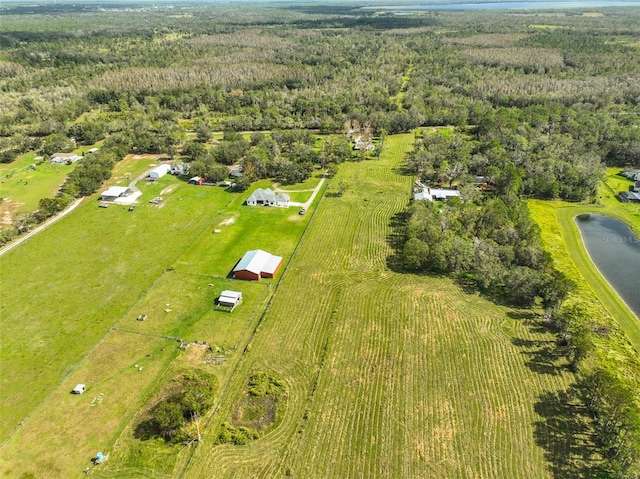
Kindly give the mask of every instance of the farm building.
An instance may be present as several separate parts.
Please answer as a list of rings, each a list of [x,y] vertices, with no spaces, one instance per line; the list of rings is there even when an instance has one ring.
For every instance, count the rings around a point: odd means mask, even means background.
[[[225,308],[229,308],[228,311],[232,312],[235,307],[242,301],[242,293],[237,291],[223,290],[217,300],[216,309]]]
[[[133,192],[129,187],[119,186],[110,187],[102,193],[101,198],[102,201],[114,201],[119,198],[128,196]]]
[[[247,198],[246,203],[249,206],[266,206],[289,207],[290,198],[286,193],[278,194],[274,193],[271,189],[267,188],[266,189],[258,188]]]
[[[262,250],[253,250],[246,253],[233,270],[234,278],[252,280],[258,280],[263,277],[268,278],[273,278],[281,265],[282,261],[282,257],[276,256]]]
[[[53,164],[60,164],[73,163],[81,159],[82,156],[73,153],[54,153],[51,158],[50,163]]]
[[[163,164],[156,167],[149,173],[149,177],[154,180],[160,178],[171,171],[171,166],[168,164]]]
[[[205,178],[203,178],[199,176],[196,176],[189,179],[189,184],[197,185],[201,185],[205,182]]]
[[[619,193],[618,198],[623,202],[640,203],[640,193],[636,193],[631,191],[624,191]]]
[[[436,188],[425,187],[414,191],[414,200],[441,201],[454,197],[461,197],[459,190]]]

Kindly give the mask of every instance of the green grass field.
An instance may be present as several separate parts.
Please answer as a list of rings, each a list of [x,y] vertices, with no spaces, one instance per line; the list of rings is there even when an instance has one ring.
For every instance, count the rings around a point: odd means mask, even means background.
[[[19,212],[31,212],[37,209],[40,199],[54,197],[57,193],[59,188],[64,182],[68,174],[74,169],[76,165],[54,165],[47,163],[42,163],[34,170],[30,170],[28,163],[26,168],[0,180],[0,197],[4,200],[0,204],[0,216],[2,223],[8,224],[12,214]]]
[[[9,477],[78,477],[98,450],[112,453],[108,462],[91,470],[93,477],[238,477],[515,478],[590,477],[592,446],[587,425],[570,414],[578,407],[566,401],[563,394],[575,379],[556,352],[554,336],[543,329],[533,312],[504,308],[463,290],[447,278],[396,273],[388,268],[393,216],[407,205],[413,179],[395,173],[413,141],[413,134],[387,137],[382,159],[342,164],[327,190],[333,194],[340,183],[347,185],[343,196],[327,195],[302,218],[294,210],[241,207],[245,195],[232,195],[218,188],[191,187],[169,176],[144,187],[144,200],[165,191],[161,208],[143,202],[133,213],[117,206],[100,211],[94,201],[2,258],[1,281],[12,285],[12,300],[2,303],[2,364],[17,373],[3,377],[2,406],[15,421],[3,420],[0,474]],[[219,380],[213,412],[202,420],[203,443],[174,448],[152,439],[138,439],[136,429],[151,401],[166,382],[185,367],[208,368]],[[243,397],[248,377],[256,370],[272,371],[288,385],[278,426],[247,446],[215,445],[221,423],[228,421]],[[291,260],[274,282],[230,282],[244,293],[246,301],[231,314],[211,310],[215,293],[231,284],[226,277],[242,252],[258,246]],[[163,335],[206,342],[228,357],[222,365],[205,363],[206,350],[195,346],[183,351]],[[85,381],[90,389],[82,396],[69,396],[71,387]],[[31,413],[29,421],[7,440],[16,424]],[[149,315],[145,322],[135,320],[140,313]]]
[[[75,168],[75,164],[69,165],[53,165],[46,161],[36,160],[36,152],[32,151],[19,156],[15,161],[5,164],[0,164],[0,207],[0,224],[10,224],[11,216],[15,213],[29,213],[38,209],[40,199],[53,197],[57,194],[60,186],[64,183],[67,176]],[[93,147],[98,147],[103,143],[101,141],[93,145],[85,146],[76,149],[73,153],[82,154]],[[32,164],[37,165],[35,170],[29,169]]]
[[[2,257],[0,271],[3,299],[1,306],[3,335],[0,356],[4,370],[14,374],[3,374],[0,395],[3,413],[0,425],[0,437],[2,441],[63,381],[82,364],[93,347],[107,336],[111,328],[120,322],[154,284],[162,284],[163,272],[171,268],[188,276],[200,275],[207,284],[226,277],[247,249],[263,248],[288,258],[308,220],[293,210],[243,207],[244,194],[232,194],[220,188],[195,187],[171,176],[166,176],[156,183],[137,183],[143,194],[135,211],[129,212],[126,206],[113,205],[107,209],[100,209],[94,196],[71,215]],[[129,159],[117,164],[111,183],[122,184],[147,169],[154,159]],[[174,325],[165,334],[178,334],[190,330]],[[159,205],[148,204],[148,199],[162,194],[164,201]],[[242,234],[236,225],[249,224],[253,234]],[[237,220],[236,224],[220,225],[228,217]],[[205,249],[194,255],[190,251],[194,246]],[[168,288],[167,298],[174,296],[173,288]],[[222,337],[221,342],[236,342]]]
[[[410,146],[411,135],[391,137],[382,160],[343,165],[333,182],[345,181],[350,185],[343,197],[324,197],[299,249],[289,266],[257,335],[239,367],[238,376],[245,379],[252,370],[272,370],[286,381],[290,391],[283,421],[276,430],[248,446],[213,446],[220,423],[228,420],[242,393],[242,381],[231,382],[216,414],[208,421],[204,444],[185,460],[176,477],[301,477],[454,478],[473,477],[546,478],[564,471],[567,477],[586,477],[587,446],[582,450],[584,437],[562,438],[551,431],[571,406],[559,399],[573,379],[560,358],[554,357],[554,337],[540,329],[531,313],[499,307],[474,294],[467,294],[448,279],[395,273],[386,268],[391,219],[408,201],[412,178],[390,173]],[[566,432],[585,431],[583,423],[568,425]]]

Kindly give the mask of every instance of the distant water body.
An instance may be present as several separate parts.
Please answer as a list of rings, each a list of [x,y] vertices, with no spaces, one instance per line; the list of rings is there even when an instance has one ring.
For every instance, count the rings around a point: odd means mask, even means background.
[[[402,10],[406,11],[413,10],[492,10],[515,9],[555,9],[578,8],[597,8],[608,7],[631,6],[640,7],[640,1],[626,0],[582,0],[580,1],[526,1],[504,2],[488,2],[484,3],[480,2],[470,3],[439,3],[420,5],[393,5],[370,7],[363,7],[366,9],[375,9]]]
[[[633,233],[627,225],[610,217],[596,214],[585,214],[577,217],[576,222],[581,232],[584,243],[591,259],[601,273],[637,316],[640,319],[640,241]]]

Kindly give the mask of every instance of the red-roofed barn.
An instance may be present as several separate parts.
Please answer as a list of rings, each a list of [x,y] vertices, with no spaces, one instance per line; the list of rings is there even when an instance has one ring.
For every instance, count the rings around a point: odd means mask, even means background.
[[[278,270],[282,262],[282,257],[276,256],[261,250],[253,250],[246,253],[233,270],[234,274],[234,278],[250,280],[258,280],[262,277],[269,278],[273,278]]]

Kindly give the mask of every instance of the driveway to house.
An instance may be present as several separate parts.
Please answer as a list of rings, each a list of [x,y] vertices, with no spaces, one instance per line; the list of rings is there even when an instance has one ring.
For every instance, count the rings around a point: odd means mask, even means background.
[[[83,198],[80,198],[73,203],[68,207],[57,215],[51,218],[40,225],[33,230],[26,234],[12,241],[7,245],[0,250],[0,256],[1,256],[19,245],[34,235],[38,233],[65,216],[75,209],[81,203]]]
[[[326,177],[326,173],[325,173],[318,184],[313,190],[311,197],[307,201],[303,203],[299,202],[290,202],[289,204],[292,206],[298,206],[307,209],[310,207],[325,181]],[[282,190],[278,189],[277,192],[286,192],[284,193],[299,191],[310,191],[308,190]]]

